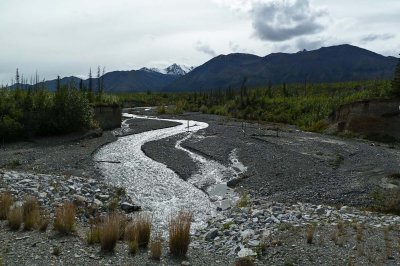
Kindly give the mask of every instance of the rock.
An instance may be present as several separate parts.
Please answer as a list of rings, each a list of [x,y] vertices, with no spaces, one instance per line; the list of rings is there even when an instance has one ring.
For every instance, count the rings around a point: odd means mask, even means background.
[[[128,202],[122,202],[120,206],[121,209],[127,213],[131,213],[132,212],[141,210],[141,207],[139,206],[134,205]]]
[[[190,266],[190,262],[186,261],[182,261],[181,264],[181,266]]]
[[[259,246],[260,242],[259,240],[250,240],[248,243],[248,245],[252,247],[256,247]]]
[[[255,256],[257,255],[254,251],[248,248],[244,248],[240,250],[237,255],[239,256],[237,257],[243,258],[241,257]]]
[[[214,239],[218,236],[218,229],[216,228],[214,228],[212,229],[206,233],[205,237],[204,235],[204,240],[206,241],[210,241]]]
[[[103,204],[100,200],[96,199],[95,198],[93,202],[94,204],[95,205],[99,207],[102,207],[103,205]]]
[[[247,229],[243,231],[240,234],[243,240],[244,239],[249,239],[253,237],[255,233],[256,232],[252,229]]]

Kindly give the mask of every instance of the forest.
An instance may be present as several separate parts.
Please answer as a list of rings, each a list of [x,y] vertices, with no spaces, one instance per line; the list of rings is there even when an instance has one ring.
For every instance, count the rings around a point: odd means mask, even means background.
[[[65,85],[61,85],[58,78],[57,88],[55,92],[51,92],[44,86],[44,82],[35,82],[35,85],[23,86],[17,82],[13,87],[0,87],[0,141],[4,142],[43,136],[64,134],[86,130],[99,127],[93,116],[93,106],[100,105],[105,105],[156,106],[158,114],[180,114],[186,111],[194,111],[259,122],[275,122],[295,125],[303,130],[319,132],[324,130],[327,126],[326,117],[341,105],[361,100],[372,99],[384,99],[400,96],[400,66],[397,66],[395,80],[377,80],[331,83],[321,83],[273,84],[269,81],[267,86],[258,88],[247,88],[245,78],[239,90],[230,88],[197,92],[169,93],[154,93],[150,91],[139,93],[106,94],[100,78],[97,91],[93,91],[93,84],[89,81],[87,89],[82,82],[78,84],[72,83]]]

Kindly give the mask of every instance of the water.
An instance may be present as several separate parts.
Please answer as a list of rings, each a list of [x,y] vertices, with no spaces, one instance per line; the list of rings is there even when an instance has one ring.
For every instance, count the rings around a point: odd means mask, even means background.
[[[170,216],[181,210],[188,210],[193,212],[194,218],[193,229],[205,227],[207,219],[220,214],[216,211],[216,207],[225,208],[230,206],[236,197],[235,193],[226,186],[226,181],[235,177],[244,169],[235,156],[235,151],[232,151],[231,156],[232,165],[227,167],[182,148],[181,143],[192,136],[195,132],[208,127],[207,123],[195,121],[189,121],[190,132],[187,132],[188,120],[166,120],[180,123],[182,124],[174,127],[155,130],[119,138],[118,140],[103,147],[94,156],[96,161],[119,161],[119,164],[99,162],[98,166],[109,183],[126,188],[127,193],[139,204],[144,208],[152,212],[155,225],[164,229]],[[176,144],[176,148],[183,150],[198,164],[200,171],[194,175],[186,182],[164,164],[155,161],[146,156],[140,148],[147,142],[161,139],[180,134],[186,135]],[[123,115],[127,118],[149,118],[126,114]],[[205,191],[200,189],[202,180],[206,180]],[[122,128],[127,127],[124,122]],[[240,167],[231,167],[238,164]],[[209,193],[214,198],[210,199]],[[218,193],[212,193],[217,189]],[[238,170],[241,166],[242,170]]]

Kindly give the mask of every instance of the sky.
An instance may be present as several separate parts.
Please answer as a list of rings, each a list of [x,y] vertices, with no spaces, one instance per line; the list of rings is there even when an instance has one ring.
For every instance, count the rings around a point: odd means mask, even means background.
[[[388,56],[397,56],[400,52],[400,0],[223,0],[52,0],[0,0],[0,84],[10,84],[17,68],[28,79],[37,72],[41,79],[51,80],[58,76],[72,76],[87,77],[90,67],[94,73],[98,66],[105,67],[106,72],[118,70],[131,70],[143,67],[154,67],[163,68],[174,63],[190,66],[199,66],[219,54],[240,53],[248,53],[264,56],[274,52],[282,52],[293,53],[303,49],[312,50],[321,47],[348,43]]]

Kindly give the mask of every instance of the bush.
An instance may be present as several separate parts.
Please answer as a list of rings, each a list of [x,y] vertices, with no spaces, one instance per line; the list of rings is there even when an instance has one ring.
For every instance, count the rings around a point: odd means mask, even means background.
[[[7,219],[7,215],[10,209],[14,202],[13,196],[12,196],[11,192],[4,192],[0,194],[0,220],[4,220]]]
[[[171,254],[177,256],[185,256],[188,250],[190,242],[190,229],[193,215],[189,212],[180,212],[174,217],[170,217],[169,222],[169,249]]]
[[[62,205],[63,206],[57,208],[55,213],[54,228],[57,231],[62,234],[68,234],[74,231],[75,221],[75,207],[72,203],[66,202]]]
[[[20,229],[23,219],[23,212],[21,207],[17,207],[9,210],[7,217],[8,222],[8,226],[9,226],[11,230],[15,230],[16,231]]]

